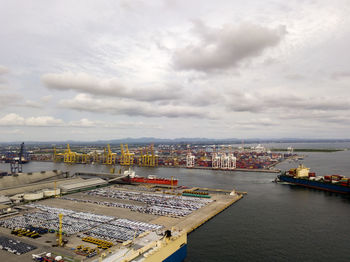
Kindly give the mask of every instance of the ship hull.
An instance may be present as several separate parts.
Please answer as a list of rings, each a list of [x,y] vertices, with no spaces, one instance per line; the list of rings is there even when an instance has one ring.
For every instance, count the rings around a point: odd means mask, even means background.
[[[343,194],[350,194],[350,187],[348,186],[343,186],[330,183],[323,182],[297,178],[291,176],[285,175],[279,175],[278,177],[280,181],[289,183],[305,187],[326,191]]]
[[[181,247],[175,252],[163,261],[164,262],[180,262],[184,261],[187,255],[187,244],[185,244]]]
[[[165,179],[157,178],[153,179],[142,177],[135,177],[130,179],[132,183],[144,183],[155,184],[170,185],[177,186],[178,182],[178,180],[174,180],[172,181],[169,179]]]
[[[168,262],[183,262],[185,259],[187,255],[187,233],[184,233],[179,236],[168,241],[163,242],[163,245],[160,245],[160,248],[157,249],[157,251],[152,253],[145,258],[145,260],[141,260],[139,261],[148,262],[153,262],[157,261]]]

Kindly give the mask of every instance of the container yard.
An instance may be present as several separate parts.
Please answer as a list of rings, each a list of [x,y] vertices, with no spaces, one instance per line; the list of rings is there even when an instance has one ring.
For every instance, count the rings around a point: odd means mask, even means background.
[[[272,152],[268,149],[260,145],[248,147],[233,147],[229,145],[187,145],[183,144],[165,145],[160,144],[156,146],[152,144],[148,146],[142,145],[132,145],[122,144],[118,145],[92,146],[72,145],[68,144],[55,147],[33,148],[29,153],[20,148],[18,149],[18,153],[12,148],[0,153],[1,159],[17,159],[16,155],[26,155],[26,161],[47,161],[60,162],[70,164],[97,164],[113,166],[118,165],[121,167],[138,166],[143,167],[170,167],[193,168],[200,168],[218,170],[234,171],[255,170],[274,171],[274,166],[282,161],[297,156],[293,152],[293,148],[289,148],[284,152]],[[21,170],[21,163],[17,163],[18,167],[14,166],[14,171]],[[112,168],[113,172],[116,170]]]
[[[12,193],[22,192],[22,200],[17,203],[13,202],[6,206],[16,212],[0,218],[0,254],[7,261],[70,261],[161,261],[174,254],[186,257],[187,234],[194,230],[232,204],[242,198],[242,194],[226,190],[202,188],[186,188],[179,186],[140,184],[131,185],[115,183],[122,180],[123,176],[118,177],[118,181],[112,180],[113,182],[97,177],[84,179],[76,176],[60,178],[62,171],[39,173],[50,181],[43,183],[34,179],[28,181],[29,174],[19,174],[18,177],[29,183],[20,183],[25,188],[42,183],[42,189],[25,191],[12,185],[11,189],[18,189],[18,192],[2,190],[3,198],[9,197],[6,201],[12,197]],[[47,183],[55,183],[54,187],[47,187]]]

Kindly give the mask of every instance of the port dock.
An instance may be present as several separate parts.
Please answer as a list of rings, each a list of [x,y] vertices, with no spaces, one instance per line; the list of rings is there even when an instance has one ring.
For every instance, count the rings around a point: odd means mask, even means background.
[[[243,195],[238,195],[238,194],[230,198],[218,197],[214,200],[216,200],[215,204],[206,206],[197,212],[190,215],[184,220],[180,222],[176,225],[177,227],[182,228],[188,233],[190,233],[207,222],[208,221],[232,205],[243,197]]]
[[[243,197],[243,194],[234,191],[209,188],[193,187],[195,188],[173,187],[166,185],[150,185],[142,184],[134,185],[109,183],[110,177],[100,177],[84,179],[80,177],[66,178],[69,182],[69,186],[57,182],[62,194],[33,201],[26,201],[16,206],[16,213],[0,218],[0,236],[6,238],[23,242],[36,249],[20,255],[21,261],[32,261],[32,254],[52,253],[67,258],[63,261],[97,261],[101,259],[108,261],[151,261],[160,254],[165,255],[164,250],[176,250],[176,245],[182,246],[187,243],[187,234],[198,228]],[[66,241],[64,247],[57,246],[59,213],[63,213],[62,229],[64,233],[62,238]],[[163,240],[163,233],[168,230],[174,233],[172,238],[160,246],[164,247],[159,250],[159,245],[152,244]],[[18,256],[4,250],[0,250],[0,254],[7,261],[18,261]],[[102,240],[112,243],[108,250],[99,250],[94,242]],[[47,230],[38,238],[34,239],[30,237],[38,234],[29,232],[27,227]],[[35,186],[39,186],[41,182],[34,181]],[[18,233],[18,228],[24,228]],[[86,238],[92,238],[91,243]]]

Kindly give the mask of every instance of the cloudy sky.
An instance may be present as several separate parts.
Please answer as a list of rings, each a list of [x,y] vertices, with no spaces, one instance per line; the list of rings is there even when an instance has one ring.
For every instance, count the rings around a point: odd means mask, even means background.
[[[40,0],[32,1],[0,0],[0,141],[92,140],[131,137],[155,137],[166,138],[189,137],[228,138],[349,138],[350,120],[350,0],[272,0],[268,1],[254,0],[241,1],[207,0],[166,0],[54,1]]]

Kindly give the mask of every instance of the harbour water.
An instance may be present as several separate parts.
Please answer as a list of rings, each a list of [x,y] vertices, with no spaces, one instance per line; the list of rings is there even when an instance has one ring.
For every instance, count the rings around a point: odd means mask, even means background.
[[[350,233],[350,197],[295,186],[272,183],[277,174],[265,173],[231,172],[204,170],[193,170],[173,168],[135,168],[136,174],[145,176],[151,174],[160,177],[177,177],[182,185],[230,189],[234,188],[240,191],[245,191],[249,192],[244,198],[190,234],[188,238],[188,253],[187,262],[208,261],[350,261],[349,237]],[[320,175],[331,174],[340,174],[350,177],[350,150],[331,153],[304,153],[307,155],[302,162]],[[103,172],[110,172],[106,166],[81,165],[70,165],[40,162],[32,162],[24,166],[24,172],[58,169],[74,172],[91,170]],[[287,169],[297,166],[299,162],[290,162],[286,161],[278,165],[278,169]],[[8,170],[8,165],[0,164],[0,170]],[[334,149],[342,146],[333,145]],[[315,144],[308,147],[316,148]]]

